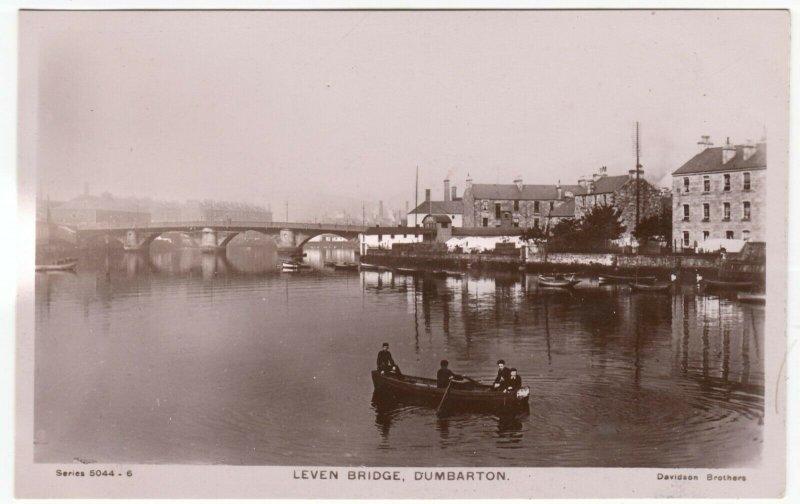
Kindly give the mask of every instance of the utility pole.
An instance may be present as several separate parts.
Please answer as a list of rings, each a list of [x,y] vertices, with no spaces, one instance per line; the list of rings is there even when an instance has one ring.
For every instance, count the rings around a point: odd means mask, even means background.
[[[366,203],[362,202],[362,226],[363,226],[367,225],[364,223],[366,222],[365,217],[365,204]]]
[[[418,177],[419,173],[418,164],[416,167],[415,188],[415,209],[414,207],[415,213],[415,227],[419,226],[418,225],[417,219],[418,197]]]
[[[640,155],[639,132],[639,123],[637,120],[636,125],[636,130],[635,137],[636,143],[635,147],[636,155],[636,214],[635,221],[637,228],[639,223],[640,217],[640,184],[639,178],[641,165],[640,164]]]

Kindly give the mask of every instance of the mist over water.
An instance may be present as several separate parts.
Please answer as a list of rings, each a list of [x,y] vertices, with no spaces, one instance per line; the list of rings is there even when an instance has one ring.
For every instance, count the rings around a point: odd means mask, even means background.
[[[468,275],[462,278],[435,279],[380,272],[339,272],[323,266],[324,261],[352,261],[352,249],[306,249],[310,271],[279,273],[274,247],[230,247],[224,255],[203,254],[194,249],[151,251],[147,254],[104,253],[82,258],[76,274],[36,274],[35,395],[35,462],[83,461],[176,464],[440,466],[561,466],[722,467],[745,466],[757,462],[762,446],[764,310],[698,291],[691,285],[680,286],[673,295],[633,293],[625,286],[603,286],[587,279],[573,292],[537,287],[534,277],[521,274]],[[375,400],[369,372],[384,340],[405,374],[434,376],[440,359],[447,358],[453,371],[490,382],[500,357],[517,369],[532,392],[529,413],[510,417],[458,412],[439,418],[432,408]]]

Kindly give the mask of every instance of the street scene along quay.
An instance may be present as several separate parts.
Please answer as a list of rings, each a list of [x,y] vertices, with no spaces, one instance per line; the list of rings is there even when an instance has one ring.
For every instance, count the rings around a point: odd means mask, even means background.
[[[773,144],[773,171],[782,170],[780,128],[768,129],[766,90],[775,81],[771,31],[741,28],[739,18],[716,15],[701,23],[682,18],[679,38],[672,13],[629,12],[643,41],[635,50],[626,38],[589,36],[605,24],[595,15],[516,13],[512,20],[498,13],[343,12],[323,13],[175,13],[163,25],[146,12],[26,14],[20,71],[39,91],[20,106],[22,119],[21,158],[35,161],[36,241],[33,343],[33,459],[36,464],[110,464],[374,467],[760,468],[772,414],[765,401],[765,355],[774,355],[767,296],[767,145]],[[729,66],[711,72],[685,53],[691,45]],[[738,63],[727,56],[748,51],[760,56]],[[750,76],[746,87],[727,73],[737,69]],[[635,69],[636,85],[617,80]]]

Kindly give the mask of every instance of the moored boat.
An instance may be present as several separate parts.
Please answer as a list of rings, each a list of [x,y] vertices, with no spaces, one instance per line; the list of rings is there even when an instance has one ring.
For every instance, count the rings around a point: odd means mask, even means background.
[[[400,267],[396,267],[395,270],[396,272],[406,274],[416,274],[421,273],[421,270],[419,270],[412,268]]]
[[[739,292],[737,294],[737,298],[740,302],[744,302],[756,304],[766,304],[766,297],[765,293]]]
[[[617,275],[606,274],[598,276],[598,283],[628,283],[647,284],[655,282],[656,278],[653,276],[631,276]]]
[[[580,283],[580,280],[573,277],[565,278],[559,278],[554,276],[550,276],[538,275],[537,280],[539,285],[547,287],[551,287],[570,288]]]
[[[527,406],[530,393],[529,387],[524,386],[515,393],[506,393],[493,390],[489,385],[484,385],[473,381],[462,384],[455,384],[448,389],[439,388],[435,379],[387,373],[383,374],[378,371],[372,370],[372,376],[373,384],[376,392],[389,395],[399,399],[405,399],[423,403],[436,407],[441,403],[446,391],[447,395],[444,402],[448,408],[457,408],[489,410],[501,410],[511,408]]]
[[[670,282],[663,282],[661,283],[646,284],[640,283],[631,283],[631,290],[635,292],[669,292],[672,285]]]
[[[335,270],[350,271],[358,270],[360,264],[356,263],[337,263],[333,266]]]
[[[282,272],[299,272],[301,268],[300,263],[293,261],[283,261],[280,266]]]
[[[35,272],[61,271],[73,271],[76,267],[78,260],[75,258],[69,258],[65,259],[62,259],[49,264],[43,265],[35,265]]]
[[[734,290],[744,290],[748,289],[752,287],[753,282],[749,281],[734,281],[712,280],[702,280],[702,284],[707,288],[717,289]]]
[[[334,267],[336,263],[333,261],[324,261],[323,264],[326,267]]]

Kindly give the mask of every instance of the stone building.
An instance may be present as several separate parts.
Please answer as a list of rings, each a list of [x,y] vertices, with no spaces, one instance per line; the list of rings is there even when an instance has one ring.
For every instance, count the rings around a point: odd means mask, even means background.
[[[741,145],[732,145],[728,142],[723,147],[713,147],[707,142],[701,143],[707,147],[672,173],[673,209],[673,238],[681,248],[694,248],[709,240],[718,240],[765,241],[765,230],[766,161],[767,155],[766,143],[748,143]]]
[[[451,187],[449,179],[445,179],[444,183],[443,200],[435,201],[431,199],[431,193],[430,189],[426,189],[425,194],[425,200],[412,210],[406,214],[406,225],[410,227],[421,226],[425,218],[429,215],[446,215],[450,220],[452,227],[464,227],[463,221],[464,207],[462,198],[457,197],[457,190],[455,186]]]
[[[629,170],[628,175],[608,176],[606,167],[601,167],[591,178],[585,177],[579,179],[579,188],[575,193],[575,218],[580,218],[594,207],[600,205],[610,205],[621,210],[623,225],[627,228],[620,238],[624,242],[629,242],[636,227],[637,201],[637,174],[635,169]],[[661,191],[644,178],[643,170],[639,167],[638,180],[639,220],[653,215],[657,215],[663,211]]]
[[[51,207],[51,221],[59,224],[78,225],[139,225],[151,222],[151,215],[147,209],[146,202],[128,198],[118,198],[106,193],[99,196],[85,194],[72,199],[56,207]]]
[[[557,206],[571,198],[581,187],[572,185],[538,185],[524,184],[522,178],[516,178],[513,184],[473,184],[471,179],[468,179],[463,198],[464,208],[464,227],[498,227],[502,228],[523,227],[545,227],[549,215]]]

